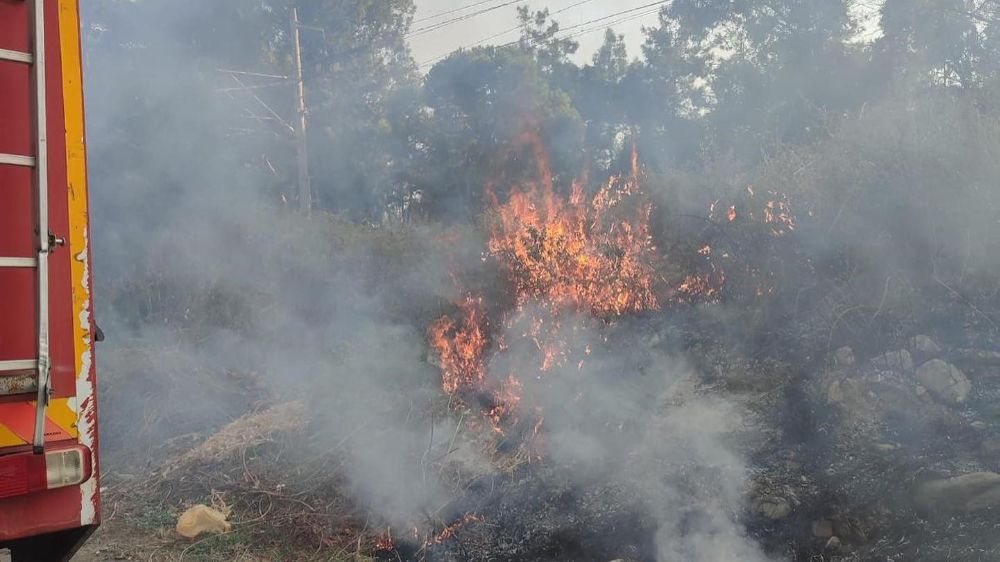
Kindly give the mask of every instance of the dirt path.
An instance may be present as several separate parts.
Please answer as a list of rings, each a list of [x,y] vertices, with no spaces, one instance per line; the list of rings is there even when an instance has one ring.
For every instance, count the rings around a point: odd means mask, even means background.
[[[165,561],[180,560],[183,555],[184,545],[176,544],[166,536],[165,532],[148,531],[127,525],[123,521],[112,520],[104,523],[84,545],[73,559],[73,562],[147,561]],[[203,557],[184,556],[184,560],[207,560]]]

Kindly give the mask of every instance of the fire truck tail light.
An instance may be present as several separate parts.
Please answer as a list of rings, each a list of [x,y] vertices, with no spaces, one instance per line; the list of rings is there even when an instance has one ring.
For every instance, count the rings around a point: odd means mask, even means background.
[[[48,489],[58,488],[83,483],[89,476],[89,460],[83,449],[75,448],[65,450],[46,453],[46,480]]]

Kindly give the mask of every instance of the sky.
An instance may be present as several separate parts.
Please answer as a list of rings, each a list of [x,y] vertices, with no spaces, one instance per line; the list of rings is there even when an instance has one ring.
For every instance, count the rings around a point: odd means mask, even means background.
[[[659,6],[648,6],[657,0],[416,0],[416,14],[409,40],[414,57],[419,64],[429,63],[461,47],[466,47],[507,30],[511,31],[488,40],[482,44],[500,44],[517,39],[516,7],[527,6],[533,11],[548,8],[554,19],[566,30],[565,35],[581,33],[573,38],[581,44],[575,58],[577,62],[588,62],[603,40],[603,31],[610,25],[618,34],[625,34],[630,59],[639,56],[643,37],[640,28],[656,25]],[[427,28],[464,16],[471,16],[435,29]],[[625,12],[593,23],[588,22],[620,13]]]

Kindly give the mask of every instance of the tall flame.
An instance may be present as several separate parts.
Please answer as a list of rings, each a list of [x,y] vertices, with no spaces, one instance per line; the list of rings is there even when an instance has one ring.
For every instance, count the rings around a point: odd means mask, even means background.
[[[646,203],[633,204],[631,209],[625,208],[637,191],[637,179],[622,180],[614,178],[591,198],[585,197],[581,184],[573,183],[568,199],[554,195],[551,184],[512,189],[508,201],[497,208],[498,217],[488,244],[489,254],[495,258],[514,288],[516,304],[520,306],[529,301],[536,301],[557,310],[571,309],[590,312],[599,317],[617,316],[625,313],[659,308],[659,302],[652,285],[656,270],[655,247],[649,232],[650,205]],[[625,211],[626,217],[616,216],[615,211]]]
[[[491,335],[481,298],[467,295],[460,304],[460,321],[445,315],[430,326],[429,341],[440,357],[443,389],[450,394],[474,393],[492,399],[482,410],[483,416],[499,434],[515,424],[529,422],[533,434],[538,435],[544,413],[529,409],[530,417],[520,410],[524,376],[539,377],[556,366],[569,364],[581,370],[592,349],[576,350],[560,335],[566,314],[606,322],[623,315],[659,309],[665,298],[713,291],[712,285],[688,277],[676,290],[666,288],[659,273],[663,260],[654,243],[650,225],[652,206],[641,192],[638,156],[633,147],[631,175],[611,178],[591,195],[586,194],[583,181],[572,182],[567,196],[556,192],[546,153],[537,135],[525,134],[522,141],[534,151],[538,179],[509,188],[505,202],[487,188],[491,209],[486,257],[495,261],[511,293],[513,305],[495,325],[501,330]],[[488,373],[486,353],[506,353],[505,331],[509,337],[521,337],[537,351],[536,373]],[[495,350],[488,346],[489,337],[496,338]]]
[[[485,375],[483,356],[487,343],[485,334],[486,322],[481,299],[468,295],[460,305],[464,315],[458,324],[452,318],[445,316],[440,318],[432,324],[429,330],[429,337],[431,344],[439,353],[442,372],[442,384],[444,391],[450,394],[463,387],[473,387],[483,382]]]

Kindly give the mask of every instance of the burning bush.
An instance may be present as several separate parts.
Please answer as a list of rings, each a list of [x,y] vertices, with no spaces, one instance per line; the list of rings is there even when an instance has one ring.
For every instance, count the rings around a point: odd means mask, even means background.
[[[523,140],[533,153],[537,168],[537,179],[509,188],[502,202],[492,190],[487,188],[489,237],[483,258],[493,262],[502,276],[501,303],[484,303],[483,296],[467,293],[458,304],[459,317],[443,316],[430,326],[428,339],[440,358],[444,391],[481,407],[482,414],[494,431],[504,436],[511,427],[531,437],[529,449],[540,449],[545,414],[530,399],[522,403],[525,378],[543,379],[556,367],[576,366],[579,371],[595,351],[594,342],[581,342],[578,333],[614,322],[625,315],[657,310],[666,302],[714,297],[718,288],[708,276],[686,275],[672,281],[666,267],[667,260],[653,239],[649,222],[653,207],[641,188],[643,176],[634,150],[630,174],[613,177],[588,195],[584,180],[572,181],[566,195],[557,190],[548,163],[547,154],[536,135],[526,134]],[[504,355],[512,349],[529,348],[533,359],[504,360]]]

